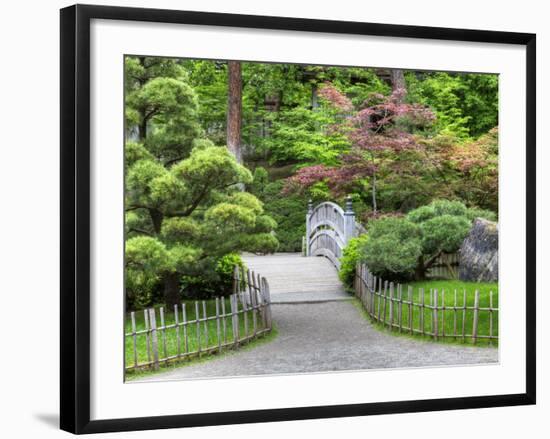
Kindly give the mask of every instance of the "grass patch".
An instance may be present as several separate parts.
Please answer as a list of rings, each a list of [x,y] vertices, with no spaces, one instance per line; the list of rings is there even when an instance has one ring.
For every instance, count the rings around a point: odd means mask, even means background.
[[[412,287],[412,301],[417,304],[422,303],[422,289],[424,293],[424,305],[432,305],[437,291],[437,303],[440,308],[444,302],[446,309],[437,311],[438,342],[448,343],[473,344],[472,334],[474,313],[473,309],[467,309],[465,315],[461,307],[474,307],[475,291],[479,290],[479,308],[490,308],[492,292],[492,308],[498,308],[498,283],[484,283],[466,282],[455,280],[429,280],[431,281],[413,282],[402,286],[402,296],[404,301],[409,301],[408,286]],[[389,299],[385,307],[386,324],[369,317],[377,328],[394,334],[435,341],[433,335],[423,335],[417,332],[411,336],[409,329],[411,320],[413,329],[421,332],[424,325],[424,332],[434,332],[435,321],[433,309],[427,308],[422,309],[418,306],[412,306],[412,318],[409,320],[409,306],[404,302],[401,314],[403,330],[399,333],[399,328],[393,327],[390,331],[389,324],[391,319]],[[498,336],[498,311],[479,310],[478,335],[489,335]],[[375,297],[373,309],[378,316],[379,301],[381,321],[384,317],[384,298]],[[499,341],[477,338],[476,345],[484,346],[497,346]],[[398,325],[400,304],[394,301],[393,310],[393,323]],[[398,292],[394,290],[394,297],[399,297]],[[461,337],[464,328],[465,338]],[[455,310],[455,306],[460,309]]]
[[[221,353],[216,350],[209,352],[203,352],[209,348],[218,347],[218,322],[214,319],[206,322],[192,323],[187,325],[186,330],[180,325],[178,338],[178,331],[175,327],[157,331],[158,337],[158,349],[160,361],[160,370],[164,371],[187,364],[195,364],[211,358],[217,357],[234,348],[232,345],[223,347]],[[125,336],[125,366],[134,366],[136,351],[138,364],[150,361],[153,357],[151,346],[151,340],[149,340],[149,355],[147,347],[147,334],[137,334],[136,339],[136,348],[134,352],[134,341],[132,336]],[[231,344],[234,339],[231,316],[219,318],[219,333],[222,344]],[[253,312],[249,310],[246,314],[246,323],[243,314],[239,314],[239,334],[241,339],[246,335],[252,336],[254,331],[254,317]],[[198,316],[203,319],[205,306],[207,316],[211,317],[216,315],[216,305],[214,300],[199,302]],[[252,339],[240,343],[240,347],[256,346],[260,341],[270,341],[277,333],[273,327],[270,333],[265,333],[257,339]],[[130,379],[152,374],[156,372],[146,367],[126,370],[125,378]],[[184,301],[187,321],[197,320],[197,312],[194,301]],[[135,316],[137,331],[146,330],[146,323],[143,311],[136,311]],[[164,313],[164,325],[168,326],[176,323],[176,317],[174,311]],[[193,353],[199,351],[199,344],[202,352],[188,357],[165,361],[161,359],[187,352]],[[256,310],[255,315],[257,332],[264,329],[261,313]],[[127,334],[132,332],[132,324],[129,312],[125,319],[125,330]],[[157,327],[162,326],[159,309],[163,306],[158,304],[155,308]],[[225,298],[225,312],[229,314],[231,309],[229,298]],[[183,322],[181,305],[178,310],[178,318],[179,324]],[[220,314],[222,312],[220,303]]]

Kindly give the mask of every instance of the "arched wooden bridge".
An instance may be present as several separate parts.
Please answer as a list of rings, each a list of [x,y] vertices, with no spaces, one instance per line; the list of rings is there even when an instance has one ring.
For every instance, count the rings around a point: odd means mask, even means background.
[[[344,209],[332,202],[324,202],[314,206],[310,201],[306,217],[306,234],[304,238],[304,253],[277,253],[273,255],[259,256],[248,254],[244,255],[245,262],[250,269],[263,275],[269,279],[272,303],[292,303],[317,302],[350,299],[338,277],[338,271],[343,250],[351,238],[364,232],[364,228],[355,221],[355,215],[352,208],[351,198],[347,198]]]

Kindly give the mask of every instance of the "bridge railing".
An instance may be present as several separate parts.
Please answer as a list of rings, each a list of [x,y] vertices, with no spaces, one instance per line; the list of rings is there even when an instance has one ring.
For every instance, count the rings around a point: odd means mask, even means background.
[[[335,203],[331,202],[323,202],[314,207],[311,200],[308,205],[308,211],[306,215],[306,234],[303,240],[303,252],[305,256],[326,256],[339,270],[340,266],[339,260],[342,255],[343,250],[351,238],[358,236],[366,231],[364,227],[356,222],[351,197],[347,196],[344,209]]]

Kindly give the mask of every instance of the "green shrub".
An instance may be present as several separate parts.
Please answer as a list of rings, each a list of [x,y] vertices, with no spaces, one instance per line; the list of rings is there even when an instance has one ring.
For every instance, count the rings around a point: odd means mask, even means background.
[[[471,225],[471,221],[464,216],[454,216],[447,214],[432,218],[420,224],[422,239],[423,254],[432,255],[440,252],[451,253],[457,251],[470,230]]]
[[[160,281],[160,277],[158,273],[168,271],[171,267],[170,258],[170,254],[165,245],[152,237],[140,236],[128,239],[125,246],[126,258],[126,286],[127,308],[134,309],[152,305],[154,291]]]
[[[405,218],[389,217],[373,221],[369,228],[369,240],[359,249],[362,259],[373,273],[388,279],[403,279],[412,277],[418,260],[422,253],[422,245],[420,227]]]
[[[184,298],[195,299],[210,299],[216,297],[227,296],[232,293],[234,267],[237,266],[241,269],[246,269],[245,265],[240,255],[236,253],[228,253],[212,263],[209,261],[205,261],[204,266],[201,267],[197,275],[184,275],[181,279],[181,286]]]
[[[241,271],[246,269],[244,262],[239,254],[235,253],[231,253],[226,255],[219,259],[216,265],[215,271],[220,277],[220,286],[222,291],[222,295],[227,295],[232,293],[234,272],[236,265]]]
[[[358,237],[350,239],[346,247],[344,248],[342,256],[340,259],[341,267],[340,265],[339,276],[341,280],[347,288],[351,288],[353,285],[357,263],[361,260],[361,255],[360,250],[367,241],[369,236],[365,234]]]

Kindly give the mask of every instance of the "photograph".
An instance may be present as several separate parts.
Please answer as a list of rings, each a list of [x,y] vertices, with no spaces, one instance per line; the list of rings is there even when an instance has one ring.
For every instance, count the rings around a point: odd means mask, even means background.
[[[124,372],[124,381],[131,385],[143,382],[364,371],[380,371],[407,368],[454,367],[499,364],[499,74],[335,65],[321,65],[215,59],[182,58],[127,54],[124,58],[124,165],[124,292]]]
[[[2,290],[4,438],[56,439],[70,435],[101,435],[101,439],[125,437],[220,439],[367,438],[517,439],[527,432],[548,431],[550,379],[544,379],[550,344],[550,319],[544,319],[544,272],[550,261],[548,198],[550,154],[544,146],[550,87],[539,86],[549,74],[550,25],[541,2],[464,1],[452,8],[434,0],[395,0],[386,5],[352,0],[307,2],[231,0],[102,0],[83,3],[32,1],[6,3],[1,30],[4,42],[2,160]]]

